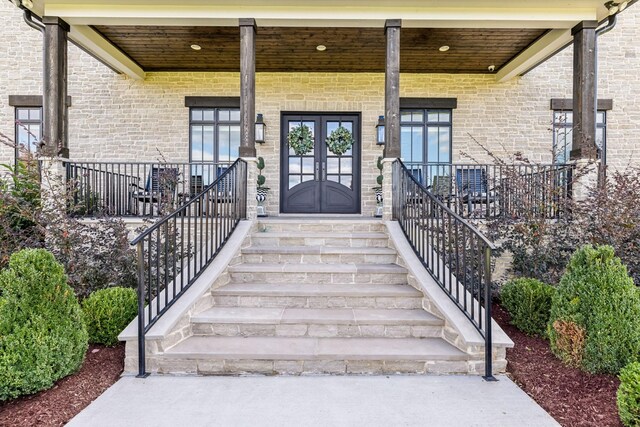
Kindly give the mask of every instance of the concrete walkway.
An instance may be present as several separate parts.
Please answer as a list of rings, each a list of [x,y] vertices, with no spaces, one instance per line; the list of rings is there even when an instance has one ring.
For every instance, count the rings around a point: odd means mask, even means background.
[[[368,426],[518,426],[559,426],[552,418],[508,378],[501,375],[499,382],[488,383],[476,376],[373,376],[369,377],[341,376],[301,377],[172,377],[152,376],[145,379],[126,377],[121,379],[67,425],[71,427],[174,426],[196,427],[201,426]]]

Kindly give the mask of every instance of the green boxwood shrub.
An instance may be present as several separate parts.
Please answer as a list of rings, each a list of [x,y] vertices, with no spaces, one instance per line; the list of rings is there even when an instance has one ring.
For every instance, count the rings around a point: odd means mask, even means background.
[[[640,426],[640,362],[635,362],[622,369],[619,376],[621,383],[617,392],[617,404],[620,418],[623,424],[628,427],[635,427]]]
[[[0,272],[0,401],[50,388],[57,380],[74,372],[81,366],[88,346],[86,329],[83,322],[82,311],[74,293],[67,283],[67,279],[62,265],[56,261],[51,253],[43,249],[27,249],[14,253],[10,258],[8,268]]]
[[[582,368],[591,373],[618,373],[622,367],[636,360],[640,354],[640,292],[629,276],[626,268],[614,254],[613,248],[609,246],[593,247],[587,244],[575,252],[570,261],[553,298],[549,323],[547,328],[552,351],[565,362]]]
[[[550,314],[552,296],[555,292],[555,288],[536,279],[524,278],[519,278],[510,281],[501,288],[500,295],[501,303],[511,316],[511,323],[526,334],[531,335],[544,335]]]
[[[130,288],[114,287],[97,291],[93,293],[84,301],[82,306],[84,313],[89,336],[90,343],[102,344],[112,346],[118,343],[118,334],[134,319],[137,314],[137,295],[136,291]]]

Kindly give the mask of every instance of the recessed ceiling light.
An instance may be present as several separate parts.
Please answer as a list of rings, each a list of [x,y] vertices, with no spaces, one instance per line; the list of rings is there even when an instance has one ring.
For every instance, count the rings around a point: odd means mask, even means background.
[[[442,45],[444,46],[439,47],[439,51],[441,52],[445,52],[449,50],[451,48],[447,45]]]
[[[202,47],[200,45],[196,44],[192,44],[190,47],[194,50],[198,51],[202,49]]]
[[[327,49],[325,45],[324,45],[321,44],[316,46],[316,50],[321,51],[325,51]]]

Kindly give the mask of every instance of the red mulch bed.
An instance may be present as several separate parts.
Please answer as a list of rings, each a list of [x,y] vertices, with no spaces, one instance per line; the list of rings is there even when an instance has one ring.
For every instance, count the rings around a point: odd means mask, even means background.
[[[119,379],[124,363],[124,343],[112,348],[95,345],[90,345],[83,365],[78,372],[60,380],[51,389],[0,404],[0,426],[63,426]]]
[[[509,323],[510,318],[507,312],[498,305],[493,305],[494,318],[516,345],[511,349],[507,349],[508,372],[514,381],[562,425],[568,427],[603,426],[621,426],[616,405],[616,392],[620,381],[613,375],[593,375],[565,365],[553,355],[546,340],[540,338],[527,336]]]

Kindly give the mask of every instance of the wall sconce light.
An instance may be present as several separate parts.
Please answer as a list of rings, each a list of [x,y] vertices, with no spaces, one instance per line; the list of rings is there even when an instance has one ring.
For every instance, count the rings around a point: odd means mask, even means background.
[[[266,125],[263,120],[263,114],[257,114],[257,118],[255,124],[255,142],[261,144],[265,143],[265,139]]]
[[[378,121],[376,125],[377,135],[377,139],[376,144],[379,145],[384,145],[385,143],[385,120],[383,115],[379,116]]]

